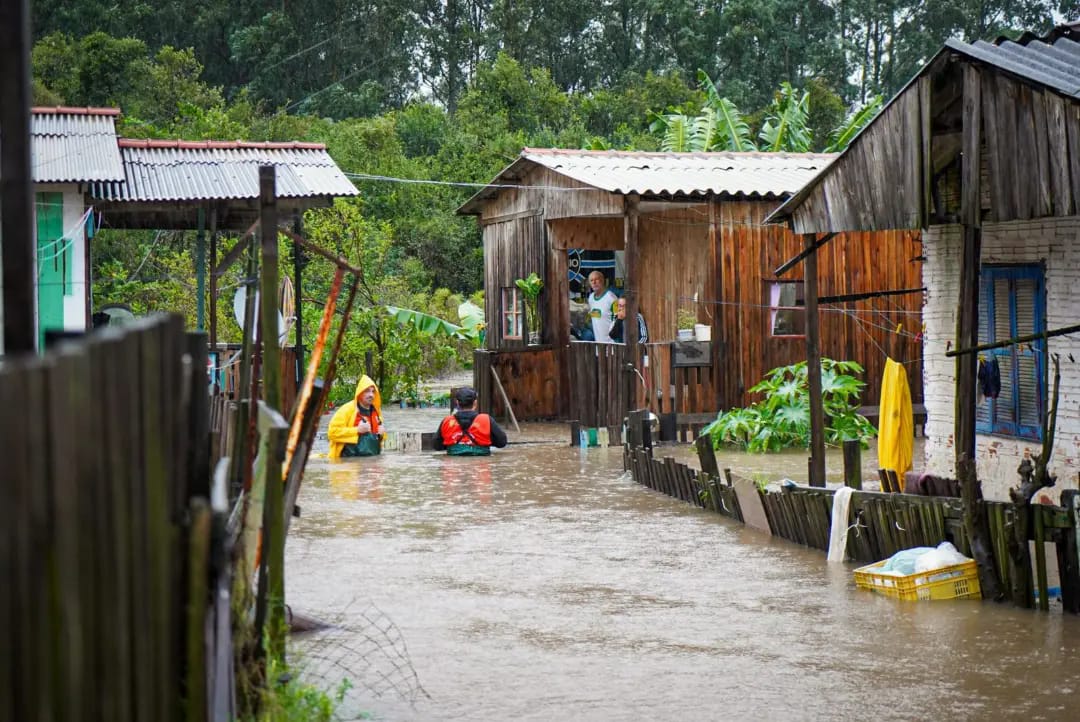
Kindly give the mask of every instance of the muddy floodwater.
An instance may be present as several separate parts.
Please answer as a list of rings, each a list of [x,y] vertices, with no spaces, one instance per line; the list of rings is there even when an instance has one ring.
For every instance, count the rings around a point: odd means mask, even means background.
[[[899,602],[854,588],[850,565],[827,565],[823,554],[766,536],[641,487],[623,473],[619,448],[578,449],[567,446],[561,428],[514,438],[550,439],[549,443],[516,444],[487,458],[453,459],[441,455],[389,453],[371,460],[311,460],[287,548],[287,599],[294,612],[332,622],[331,628],[294,636],[290,654],[326,687],[349,678],[342,714],[386,720],[825,720],[1080,719],[1080,619],[1063,617],[1056,602],[1048,615],[982,602]],[[805,454],[763,464],[760,455],[746,460],[757,471],[780,478],[806,466]],[[434,427],[440,412],[414,417],[399,414],[397,426]],[[738,454],[721,463],[738,468]]]

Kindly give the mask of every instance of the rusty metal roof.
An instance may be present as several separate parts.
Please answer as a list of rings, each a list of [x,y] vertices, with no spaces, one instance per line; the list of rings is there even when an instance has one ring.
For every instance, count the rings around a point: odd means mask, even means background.
[[[1016,41],[1001,37],[992,44],[981,40],[971,44],[949,39],[945,44],[947,48],[981,62],[995,67],[1026,80],[1031,81],[1073,98],[1080,98],[1080,23],[1059,26],[1044,37],[1039,37],[1027,32]]]
[[[502,186],[516,184],[532,167],[541,166],[593,188],[619,194],[636,194],[649,198],[703,197],[707,196],[773,199],[784,198],[798,190],[834,158],[833,154],[746,152],[681,153],[669,152],[595,151],[525,148],[517,160],[501,172],[495,179],[460,208],[459,213],[478,214],[483,201],[495,196]]]
[[[259,197],[258,170],[260,165],[273,164],[276,169],[276,191],[279,198],[356,196],[358,191],[332,159],[322,144],[293,142],[283,143],[265,143],[234,141],[177,141],[120,139],[119,143],[125,175],[123,183],[96,183],[92,189],[92,196],[100,200],[114,202],[174,202],[208,200],[254,199]]]
[[[70,183],[104,181],[123,181],[124,175],[117,140],[115,123],[120,111],[112,108],[75,108],[61,107],[51,108],[35,107],[31,114],[31,172],[34,183]]]

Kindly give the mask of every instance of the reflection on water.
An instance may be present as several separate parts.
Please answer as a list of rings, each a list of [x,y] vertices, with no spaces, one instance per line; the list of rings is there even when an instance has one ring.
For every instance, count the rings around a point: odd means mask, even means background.
[[[332,618],[360,600],[377,605],[401,630],[420,681],[430,696],[412,706],[389,695],[364,700],[363,708],[386,720],[845,719],[1077,719],[1080,696],[1080,623],[1055,611],[1045,615],[974,602],[902,603],[854,589],[849,567],[827,566],[823,555],[772,538],[635,485],[621,470],[621,450],[532,445],[512,447],[485,459],[396,454],[337,462],[312,461],[301,495],[303,517],[294,523],[287,551],[289,604],[306,614]]]

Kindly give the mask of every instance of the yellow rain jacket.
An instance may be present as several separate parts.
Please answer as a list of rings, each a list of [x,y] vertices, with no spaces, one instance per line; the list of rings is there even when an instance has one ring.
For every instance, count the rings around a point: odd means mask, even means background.
[[[895,470],[903,486],[903,475],[912,468],[913,446],[914,440],[912,403],[906,370],[903,365],[891,359],[887,359],[883,376],[879,416],[878,445],[879,468]]]
[[[357,429],[357,400],[363,391],[370,387],[375,389],[374,398],[372,404],[374,415],[378,420],[377,426],[373,423],[373,431],[381,434],[381,395],[373,380],[368,375],[363,375],[359,381],[354,395],[354,399],[341,406],[332,416],[328,429],[329,451],[329,459],[340,458],[344,447],[349,444],[354,444],[358,442],[359,436]]]

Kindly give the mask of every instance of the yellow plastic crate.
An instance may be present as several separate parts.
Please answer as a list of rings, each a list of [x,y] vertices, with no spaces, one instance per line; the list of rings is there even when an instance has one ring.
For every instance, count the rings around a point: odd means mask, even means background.
[[[855,570],[854,575],[857,587],[871,590],[889,597],[906,600],[981,599],[981,592],[975,560],[934,570],[903,576],[887,574],[876,571],[884,565],[885,561],[865,566]]]

